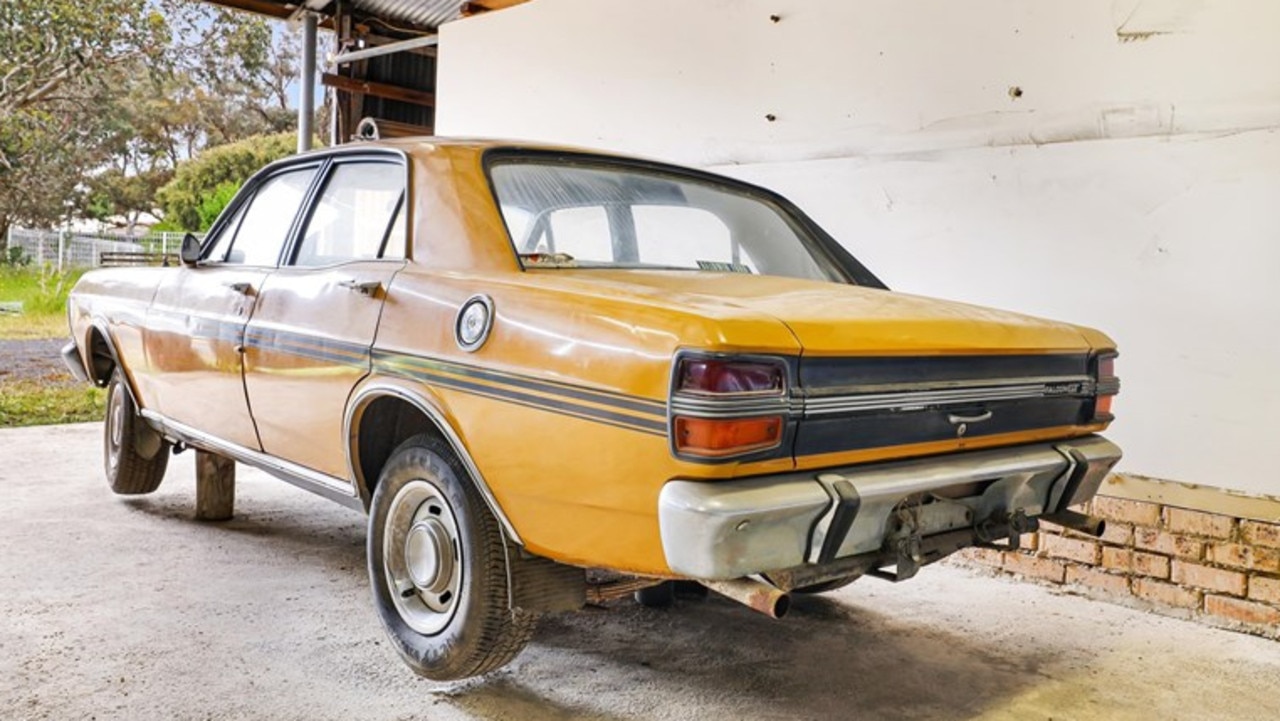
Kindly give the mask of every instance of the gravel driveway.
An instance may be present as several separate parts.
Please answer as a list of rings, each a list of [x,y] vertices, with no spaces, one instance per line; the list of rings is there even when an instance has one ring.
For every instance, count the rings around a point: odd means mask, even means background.
[[[1280,643],[1157,616],[945,565],[933,566],[903,585],[868,579],[822,597],[798,598],[786,620],[773,621],[717,596],[656,611],[629,604],[545,618],[529,648],[510,667],[480,680],[437,684],[413,676],[389,648],[371,604],[364,564],[364,517],[240,466],[235,520],[224,523],[195,523],[192,452],[176,456],[163,486],[154,495],[129,499],[111,496],[102,477],[100,423],[0,430],[0,710],[4,719],[289,719],[358,721],[392,719],[561,721],[568,719],[1280,719]]]
[[[22,340],[12,340],[0,339],[0,382],[16,380],[72,381],[72,377],[63,364],[60,355],[61,348],[67,343],[67,339],[56,338],[54,339]]]

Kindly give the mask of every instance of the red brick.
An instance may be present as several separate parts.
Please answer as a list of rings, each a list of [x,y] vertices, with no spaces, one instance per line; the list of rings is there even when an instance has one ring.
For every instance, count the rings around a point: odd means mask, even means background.
[[[1133,559],[1133,570],[1136,574],[1165,579],[1169,578],[1171,565],[1169,559],[1164,556],[1134,551]]]
[[[1102,548],[1101,565],[1107,569],[1128,572],[1131,570],[1132,560],[1131,561],[1133,551],[1129,549],[1106,547]]]
[[[995,549],[971,547],[963,550],[957,554],[958,558],[970,562],[989,567],[1000,568],[1003,563],[1003,553]]]
[[[1245,596],[1246,577],[1243,573],[1177,561],[1172,566],[1172,580],[1177,583],[1239,596]]]
[[[1242,537],[1245,542],[1254,545],[1280,549],[1280,525],[1247,520],[1241,522]]]
[[[1170,572],[1170,562],[1168,558],[1160,555],[1145,553],[1128,549],[1105,547],[1102,554],[1102,564],[1104,568],[1125,572],[1165,579],[1169,578]]]
[[[1067,584],[1081,585],[1114,595],[1125,596],[1129,595],[1129,580],[1126,576],[1107,573],[1090,567],[1071,564],[1067,566],[1065,580]]]
[[[1269,603],[1280,607],[1280,579],[1254,576],[1249,579],[1249,592],[1248,597],[1253,600]]]
[[[1204,542],[1186,538],[1152,528],[1137,528],[1134,532],[1134,544],[1137,548],[1162,554],[1190,560],[1200,560],[1203,556]]]
[[[1229,539],[1234,531],[1235,519],[1229,516],[1207,513],[1176,508],[1165,508],[1164,526],[1174,533],[1222,539]]]
[[[1004,567],[1007,571],[1029,577],[1042,579],[1061,584],[1065,578],[1065,565],[1059,561],[1018,553],[1004,553]]]
[[[1280,573],[1280,549],[1272,549],[1241,544],[1219,544],[1208,547],[1206,559],[1210,562],[1221,565],[1248,570],[1264,571],[1274,573]]]
[[[1262,625],[1271,625],[1280,624],[1280,609],[1259,603],[1221,596],[1210,595],[1205,597],[1205,611],[1212,615],[1238,622]]]
[[[1025,533],[1020,536],[1020,545],[1021,549],[1029,551],[1034,551],[1038,550],[1040,541],[1039,540],[1040,533]]]
[[[1115,545],[1124,546],[1131,545],[1133,537],[1133,526],[1127,523],[1115,522],[1108,522],[1100,539],[1102,542]]]
[[[1160,520],[1160,508],[1158,504],[1103,496],[1096,496],[1093,501],[1092,510],[1094,514],[1108,520],[1139,525],[1152,526],[1158,525]]]
[[[1071,560],[1090,565],[1097,565],[1099,556],[1099,545],[1096,541],[1086,540],[1055,535],[1044,534],[1041,539],[1041,549],[1046,552],[1049,556]]]
[[[1160,581],[1144,578],[1134,578],[1132,584],[1133,592],[1136,596],[1155,603],[1170,607],[1195,609],[1200,607],[1200,592]]]

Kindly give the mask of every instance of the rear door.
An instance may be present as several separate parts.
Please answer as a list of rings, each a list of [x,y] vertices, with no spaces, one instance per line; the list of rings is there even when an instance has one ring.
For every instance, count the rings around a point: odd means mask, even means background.
[[[257,180],[236,199],[233,212],[214,227],[199,265],[182,267],[165,276],[148,313],[145,343],[154,392],[151,409],[194,430],[251,449],[261,449],[244,392],[243,377],[244,331],[267,278],[276,268],[298,214],[320,167],[320,162],[285,168]]]
[[[321,183],[279,270],[266,278],[245,335],[245,385],[264,452],[337,479],[349,479],[342,425],[346,402],[354,387],[370,370],[370,352],[388,286],[405,261],[407,168],[399,155],[372,153],[337,157],[324,170]]]

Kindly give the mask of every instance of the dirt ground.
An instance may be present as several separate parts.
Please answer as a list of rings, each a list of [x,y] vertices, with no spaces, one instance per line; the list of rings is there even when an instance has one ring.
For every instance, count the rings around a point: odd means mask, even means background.
[[[75,382],[63,364],[60,355],[60,350],[69,340],[64,338],[26,340],[0,339],[0,383],[9,380],[45,380],[53,382]]]
[[[99,426],[81,425],[0,430],[0,717],[8,719],[690,719],[1280,719],[1280,643],[1169,619],[943,565],[926,569],[913,582],[895,585],[869,579],[827,596],[798,599],[788,619],[774,622],[716,596],[660,611],[624,605],[545,618],[531,647],[511,667],[482,679],[447,685],[421,680],[404,668],[386,643],[370,603],[363,559],[363,516],[241,467],[237,519],[226,523],[195,523],[192,453],[176,457],[164,486],[153,496],[131,500],[111,496],[102,478]]]

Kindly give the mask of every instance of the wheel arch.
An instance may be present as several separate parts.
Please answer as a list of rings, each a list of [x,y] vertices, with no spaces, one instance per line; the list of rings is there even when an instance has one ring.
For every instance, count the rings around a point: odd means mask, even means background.
[[[458,434],[438,407],[420,394],[396,385],[374,383],[361,389],[351,398],[344,421],[348,446],[348,461],[356,492],[364,507],[368,511],[378,476],[393,452],[403,441],[415,435],[425,433],[437,436],[447,444],[467,470],[478,491],[510,540],[523,546],[521,538],[499,504]]]

